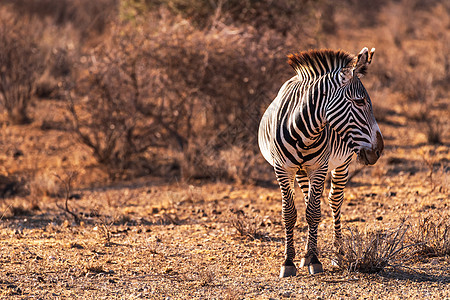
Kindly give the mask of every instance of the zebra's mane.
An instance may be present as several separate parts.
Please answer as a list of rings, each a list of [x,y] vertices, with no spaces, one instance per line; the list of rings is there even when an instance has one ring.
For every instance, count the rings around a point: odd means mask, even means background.
[[[288,62],[302,79],[314,79],[348,66],[354,60],[355,56],[341,50],[336,51],[334,50],[310,50],[302,52],[288,55]]]

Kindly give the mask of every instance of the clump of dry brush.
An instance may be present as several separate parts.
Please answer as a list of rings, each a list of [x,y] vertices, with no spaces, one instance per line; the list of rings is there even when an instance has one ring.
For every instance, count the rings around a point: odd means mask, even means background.
[[[412,229],[409,235],[409,239],[417,245],[415,252],[419,259],[422,258],[444,256],[450,256],[450,215],[443,216],[440,214],[432,215],[430,214],[418,220],[416,224],[413,224]]]
[[[252,217],[245,216],[244,214],[237,214],[230,217],[230,223],[236,230],[239,235],[243,237],[250,238],[251,240],[260,239],[267,237],[264,233],[259,230],[262,224],[261,220],[258,216]]]
[[[406,236],[409,226],[403,222],[396,228],[391,230],[361,231],[356,228],[348,229],[348,234],[344,234],[339,251],[335,252],[333,262],[341,269],[351,272],[374,273],[382,271],[386,266],[397,266],[402,260],[405,253],[410,249],[412,245],[406,242]]]
[[[30,121],[27,110],[31,100],[32,95],[34,95],[36,84],[44,69],[44,64],[46,53],[39,47],[38,42],[41,37],[42,27],[35,19],[29,18],[17,18],[15,15],[0,7],[0,107],[6,111],[9,121],[15,124],[24,124]]]
[[[413,259],[425,259],[431,257],[441,257],[450,255],[450,215],[444,216],[440,214],[431,214],[419,219],[416,223],[402,221],[399,226],[393,229],[369,231],[369,230],[362,231],[355,228],[351,228],[347,229],[348,233],[343,235],[342,242],[338,250],[333,253],[334,257],[332,260],[340,269],[350,272],[375,273],[382,271],[387,267],[404,267],[405,261]]]

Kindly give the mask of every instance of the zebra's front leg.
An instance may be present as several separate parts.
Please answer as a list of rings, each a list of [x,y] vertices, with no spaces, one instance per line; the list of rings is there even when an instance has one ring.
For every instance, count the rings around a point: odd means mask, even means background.
[[[275,171],[282,195],[282,217],[285,229],[285,260],[281,268],[280,274],[280,278],[292,276],[296,276],[297,270],[293,261],[295,257],[295,251],[293,231],[297,218],[297,212],[294,201],[294,183],[295,171],[291,170],[286,170],[282,168],[275,167]]]
[[[306,206],[308,202],[309,184],[309,180],[305,170],[301,169],[297,171],[296,178],[296,179],[300,188],[302,191],[304,198],[304,199]]]
[[[330,192],[328,198],[329,204],[332,211],[334,226],[335,236],[334,241],[334,245],[337,251],[341,252],[342,242],[342,237],[340,216],[342,203],[344,198],[344,189],[346,184],[348,180],[348,168],[352,158],[351,155],[345,162],[345,163],[337,168],[331,172],[331,185]]]
[[[306,218],[308,225],[308,235],[306,249],[306,253],[304,257],[301,261],[301,267],[308,266],[309,274],[315,274],[323,272],[323,268],[318,258],[317,238],[318,236],[318,228],[321,218],[321,211],[320,204],[325,178],[327,172],[327,168],[323,168],[310,175],[310,183],[308,197],[308,201],[306,207]]]

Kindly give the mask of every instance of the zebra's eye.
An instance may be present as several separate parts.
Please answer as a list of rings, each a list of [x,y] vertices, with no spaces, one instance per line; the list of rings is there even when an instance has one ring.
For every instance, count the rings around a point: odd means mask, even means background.
[[[361,106],[365,105],[366,101],[366,99],[364,98],[360,98],[352,100],[354,101],[354,102],[357,106]]]

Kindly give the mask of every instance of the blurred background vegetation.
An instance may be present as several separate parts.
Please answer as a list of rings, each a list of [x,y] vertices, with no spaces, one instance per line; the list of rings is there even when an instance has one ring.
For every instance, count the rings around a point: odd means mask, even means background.
[[[88,158],[80,159],[77,168],[95,167],[106,174],[102,181],[131,179],[146,175],[168,178],[223,180],[245,183],[272,179],[272,171],[259,154],[257,143],[257,130],[260,117],[283,83],[294,74],[286,62],[286,54],[314,48],[342,49],[357,54],[362,47],[377,47],[374,63],[364,81],[373,101],[376,116],[380,123],[388,122],[387,115],[403,114],[412,122],[411,129],[424,134],[428,144],[447,143],[450,75],[450,1],[399,0],[395,1],[346,0],[337,2],[330,0],[238,0],[4,0],[0,5],[0,106],[2,110],[3,149],[9,145],[8,129],[36,124],[49,142],[53,131],[64,132],[64,138],[88,152]],[[9,156],[21,156],[26,146],[17,144]],[[64,157],[58,167],[69,168],[68,161],[75,159]],[[16,172],[4,165],[2,173],[6,177]],[[68,147],[65,143],[52,141],[52,147],[61,148]]]

